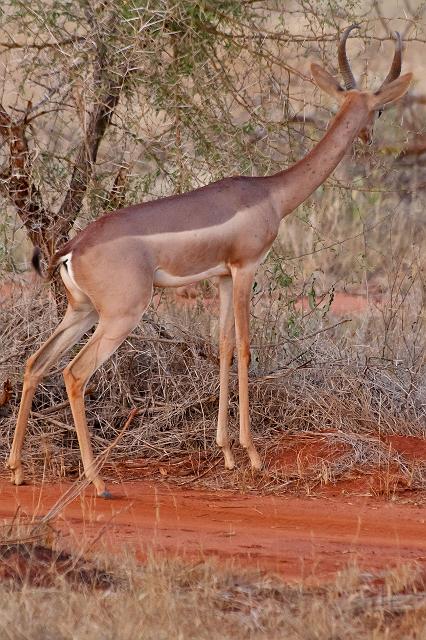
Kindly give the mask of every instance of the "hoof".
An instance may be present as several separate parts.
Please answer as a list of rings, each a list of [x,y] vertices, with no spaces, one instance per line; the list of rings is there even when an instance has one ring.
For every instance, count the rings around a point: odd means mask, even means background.
[[[25,481],[24,482],[24,478],[22,468],[12,469],[10,479],[11,483],[17,486],[23,485]]]
[[[251,466],[253,471],[260,471],[262,468],[262,463],[259,455],[256,450],[252,450],[248,452],[251,463]]]
[[[106,489],[99,494],[98,493],[98,497],[100,497],[104,499],[112,499],[113,497],[111,493]]]
[[[230,470],[234,469],[235,464],[234,457],[230,448],[229,443],[224,444],[217,442],[218,446],[222,449],[222,451],[224,458],[224,467],[226,470]]]
[[[229,470],[233,470],[235,466],[235,463],[233,455],[230,453],[226,453],[224,454],[225,460],[225,469]]]

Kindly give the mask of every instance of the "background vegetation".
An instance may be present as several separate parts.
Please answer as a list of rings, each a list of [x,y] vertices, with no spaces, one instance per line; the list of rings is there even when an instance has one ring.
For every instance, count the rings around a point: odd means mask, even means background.
[[[316,90],[309,76],[309,62],[315,59],[337,74],[336,38],[345,26],[356,21],[361,27],[347,43],[355,72],[362,86],[378,87],[388,71],[394,50],[390,31],[398,29],[405,39],[404,69],[413,71],[416,79],[408,96],[377,121],[375,145],[367,149],[356,143],[333,176],[283,225],[280,237],[258,275],[253,292],[252,418],[261,448],[285,434],[326,430],[330,438],[350,441],[352,454],[330,474],[382,458],[377,433],[425,434],[424,162],[426,157],[424,60],[424,2],[346,2],[295,0],[289,3],[261,0],[109,2],[5,0],[1,9],[0,194],[0,263],[5,289],[11,281],[20,298],[3,307],[0,328],[0,379],[13,381],[11,408],[3,418],[1,449],[5,456],[10,444],[24,361],[57,323],[57,305],[38,284],[25,285],[31,242],[41,245],[46,257],[65,239],[106,211],[125,204],[180,192],[231,174],[264,175],[279,170],[303,156],[322,135],[336,107]],[[134,333],[112,361],[94,379],[88,409],[98,452],[110,442],[134,405],[140,414],[113,454],[120,458],[136,450],[141,457],[202,454],[209,465],[218,453],[213,448],[218,391],[214,288],[200,288],[197,302],[182,310],[171,293],[158,294],[144,327]],[[61,474],[75,470],[79,459],[59,367],[39,389],[31,421],[28,459]],[[337,292],[361,293],[371,305],[360,315],[334,318],[332,301]],[[424,480],[424,469],[407,471],[418,487]],[[231,398],[231,415],[235,423],[237,407],[235,392]],[[365,433],[376,439],[372,450],[365,447]],[[305,295],[306,305],[296,304]]]
[[[321,138],[336,107],[315,89],[309,74],[309,62],[318,60],[337,75],[337,39],[345,25],[359,23],[347,46],[361,86],[378,87],[387,73],[394,50],[390,30],[400,30],[405,41],[404,70],[414,71],[415,81],[404,101],[386,111],[376,126],[375,144],[367,149],[356,142],[332,177],[282,225],[280,236],[258,274],[253,291],[252,323],[251,414],[256,441],[266,469],[254,478],[238,446],[236,471],[226,472],[214,443],[218,395],[217,310],[214,285],[201,284],[191,302],[183,304],[170,292],[157,293],[144,322],[90,383],[87,405],[95,451],[101,454],[117,435],[134,407],[138,410],[102,472],[109,480],[135,477],[164,478],[176,483],[268,492],[311,491],[335,480],[361,474],[379,479],[371,490],[393,499],[401,488],[425,489],[426,467],[390,449],[387,435],[426,435],[425,294],[426,4],[423,0],[114,0],[3,0],[0,9],[0,380],[0,459],[6,460],[13,434],[25,360],[53,330],[62,309],[57,288],[50,292],[27,272],[33,243],[41,246],[45,257],[94,218],[121,205],[182,192],[230,174],[263,175],[282,169],[302,157]],[[0,534],[0,627],[4,637],[29,638],[169,638],[413,638],[425,637],[425,574],[416,566],[403,566],[377,576],[351,569],[323,587],[289,586],[280,580],[200,563],[192,567],[151,558],[142,566],[131,559],[84,561],[85,547],[72,556],[41,547],[41,537],[10,536],[19,513]],[[79,476],[80,456],[59,365],[37,390],[25,448],[26,469],[32,479]],[[320,439],[332,455],[316,464],[275,465],[292,436]],[[364,311],[337,315],[334,301],[342,293],[356,294]],[[238,413],[236,373],[231,375],[231,430],[235,435]]]
[[[10,571],[9,582],[0,586],[4,604],[0,616],[0,629],[7,638],[12,630],[16,639],[39,640],[46,638],[81,640],[88,637],[98,640],[143,638],[147,640],[177,638],[211,639],[246,638],[251,640],[287,638],[291,640],[317,640],[370,638],[376,640],[415,640],[424,636],[426,625],[424,606],[425,577],[413,566],[402,566],[376,577],[353,568],[339,574],[334,582],[322,586],[290,585],[273,576],[265,576],[255,572],[236,573],[232,566],[222,567],[209,563],[186,566],[176,561],[163,561],[149,557],[143,568],[130,557],[120,558],[120,563],[98,556],[96,565],[74,557],[74,565],[63,570],[63,559],[42,564],[39,558],[48,555],[37,547],[33,552],[33,569],[26,577],[23,589],[18,589],[19,582]]]

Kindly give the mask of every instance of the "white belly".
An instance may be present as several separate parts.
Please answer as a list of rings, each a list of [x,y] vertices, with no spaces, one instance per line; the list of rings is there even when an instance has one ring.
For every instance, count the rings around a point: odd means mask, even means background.
[[[223,263],[205,271],[199,273],[182,276],[173,275],[161,269],[157,269],[154,276],[154,286],[161,287],[177,287],[192,284],[202,280],[218,276],[230,275],[230,269]]]

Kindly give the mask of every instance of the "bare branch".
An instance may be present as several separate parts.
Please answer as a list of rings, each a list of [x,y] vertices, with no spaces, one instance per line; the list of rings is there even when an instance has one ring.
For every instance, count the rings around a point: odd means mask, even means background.
[[[67,194],[59,211],[58,218],[59,226],[56,230],[59,240],[67,236],[81,207],[89,183],[93,173],[93,167],[96,162],[99,146],[119,100],[122,84],[117,84],[117,79],[109,78],[105,90],[98,103],[94,106],[85,132],[85,136],[80,145],[78,150],[70,183]]]
[[[42,247],[47,255],[51,254],[52,246],[49,230],[51,227],[52,215],[44,206],[39,188],[33,183],[31,176],[31,156],[26,135],[26,116],[18,123],[14,123],[0,103],[0,136],[9,144],[10,156],[10,168],[7,175],[3,175],[0,184],[0,188],[14,204],[31,240],[34,245]],[[31,110],[31,103],[28,103],[28,110]]]
[[[40,51],[44,49],[53,48],[63,47],[72,44],[85,41],[86,38],[83,36],[75,36],[61,41],[53,42],[35,43],[27,42],[19,43],[15,41],[9,42],[0,42],[0,48],[9,49],[7,50],[18,49],[35,49]]]

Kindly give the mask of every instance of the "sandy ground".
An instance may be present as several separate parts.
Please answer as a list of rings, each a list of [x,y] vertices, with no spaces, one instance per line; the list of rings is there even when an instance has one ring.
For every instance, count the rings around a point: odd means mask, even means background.
[[[395,503],[371,496],[347,495],[304,498],[289,496],[238,495],[216,491],[190,490],[161,483],[136,481],[112,485],[114,498],[108,501],[95,498],[91,489],[68,505],[55,523],[55,528],[61,531],[65,548],[100,549],[116,552],[131,548],[141,560],[152,551],[173,557],[194,560],[212,557],[233,562],[238,567],[249,567],[276,572],[289,581],[326,579],[334,576],[335,572],[353,563],[372,572],[395,566],[402,562],[416,562],[426,566],[426,510],[421,495],[417,504],[411,495],[411,504]],[[10,520],[19,504],[21,513],[43,515],[70,485],[65,484],[15,487],[4,481],[0,483],[0,520]]]

